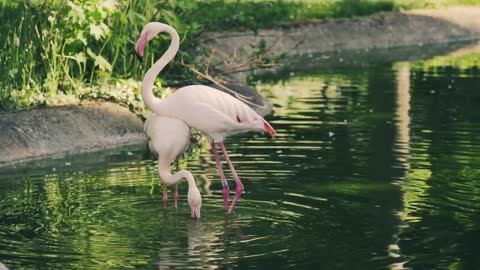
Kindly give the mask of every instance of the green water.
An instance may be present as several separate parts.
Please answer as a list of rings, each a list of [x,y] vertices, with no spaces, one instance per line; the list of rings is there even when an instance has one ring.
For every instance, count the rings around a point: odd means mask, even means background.
[[[202,219],[197,221],[191,219],[186,199],[186,184],[181,184],[179,209],[174,209],[172,201],[164,210],[155,162],[143,146],[134,147],[0,169],[0,261],[13,269],[290,269],[476,269],[480,266],[480,90],[480,72],[476,65],[478,50],[464,56],[441,57],[422,62],[407,62],[355,68],[325,68],[279,78],[263,79],[259,86],[275,105],[273,115],[269,119],[279,134],[274,141],[261,134],[246,134],[230,138],[226,143],[246,190],[234,213],[228,216],[223,209],[220,183],[212,156],[206,144],[196,144],[180,163],[180,167],[192,171],[203,195]]]

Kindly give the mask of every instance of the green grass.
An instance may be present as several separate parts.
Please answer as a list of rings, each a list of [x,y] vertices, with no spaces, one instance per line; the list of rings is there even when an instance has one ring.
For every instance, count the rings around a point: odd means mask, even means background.
[[[293,1],[269,0],[264,1],[244,0],[207,0],[197,1],[187,0],[165,1],[154,1],[118,0],[116,6],[102,6],[101,3],[115,3],[96,0],[87,1],[73,0],[50,0],[14,1],[0,0],[0,65],[3,69],[0,73],[0,110],[18,109],[58,103],[66,97],[73,99],[107,98],[134,105],[140,103],[138,89],[134,88],[130,90],[136,92],[134,102],[120,98],[131,94],[116,93],[111,95],[98,89],[110,89],[112,85],[124,84],[131,79],[140,81],[147,68],[158,56],[153,53],[165,50],[169,43],[168,38],[163,36],[151,44],[156,50],[148,50],[144,66],[136,61],[133,54],[133,46],[142,27],[147,21],[162,21],[171,24],[178,30],[182,40],[181,51],[175,62],[162,73],[163,85],[190,83],[198,78],[178,62],[183,61],[188,64],[195,64],[195,56],[189,54],[189,49],[197,46],[197,36],[206,31],[227,31],[231,29],[249,29],[255,31],[262,28],[294,23],[301,23],[307,20],[368,15],[377,12],[416,8],[432,8],[460,4],[480,4],[480,0],[316,0]]]

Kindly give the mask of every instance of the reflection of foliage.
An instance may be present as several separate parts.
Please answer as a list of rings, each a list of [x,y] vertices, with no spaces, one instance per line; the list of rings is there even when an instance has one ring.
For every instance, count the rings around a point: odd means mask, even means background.
[[[443,56],[435,57],[429,60],[416,62],[417,63],[412,64],[412,68],[419,69],[428,70],[445,69],[445,67],[454,67],[457,69],[465,71],[471,69],[477,69],[480,64],[480,53],[471,53],[471,54],[456,56]]]
[[[130,162],[127,166],[110,161],[106,168],[92,170],[90,162],[79,159],[67,166],[75,170],[57,167],[63,165],[66,161],[60,161],[55,165],[60,173],[50,173],[30,178],[0,179],[10,181],[11,185],[1,187],[2,193],[0,200],[0,231],[2,238],[0,249],[3,262],[15,269],[34,269],[35,259],[42,255],[42,267],[50,269],[68,269],[87,268],[104,269],[110,267],[130,267],[147,265],[162,246],[163,240],[175,238],[180,230],[183,234],[190,220],[186,198],[186,182],[180,183],[180,198],[178,211],[170,208],[162,212],[160,188],[148,196],[152,178],[156,184],[160,183],[155,162]],[[209,241],[218,241],[216,234],[223,233],[220,222],[200,235],[188,235],[190,240],[200,239],[203,245],[195,247],[195,252],[205,253],[212,249]],[[190,162],[197,162],[204,150],[202,147],[192,147],[182,161],[181,167],[190,167]],[[35,172],[52,171],[52,166]],[[164,216],[167,211],[172,211],[170,217]],[[16,241],[15,245],[10,246],[10,240]],[[183,241],[179,246],[179,250],[183,252],[182,247]],[[86,162],[87,166],[81,166],[82,162]],[[91,158],[86,154],[85,159]]]
[[[80,254],[90,254],[95,264],[107,266],[122,264],[132,265],[136,263],[137,258],[117,256],[118,250],[114,251],[110,246],[120,240],[123,249],[133,250],[137,239],[141,241],[145,240],[140,234],[133,238],[124,237],[128,226],[135,226],[135,221],[125,225],[118,221],[128,218],[132,221],[146,218],[139,213],[132,210],[128,216],[125,211],[129,206],[126,201],[109,204],[105,199],[109,197],[110,192],[103,192],[104,188],[109,185],[108,178],[114,178],[115,182],[127,176],[129,172],[108,172],[95,176],[79,174],[70,175],[62,179],[57,175],[46,175],[42,182],[34,181],[28,179],[24,181],[19,180],[18,186],[25,185],[25,189],[23,193],[8,192],[3,194],[0,206],[1,212],[0,217],[9,224],[17,224],[9,228],[2,227],[2,233],[12,234],[23,244],[18,248],[25,254],[34,258],[38,251],[44,255],[60,253],[73,255]],[[65,266],[66,261],[60,262],[53,258],[42,260],[43,266],[50,269],[58,269],[61,263],[62,268],[76,268],[80,265],[90,265],[92,261],[72,260],[67,264],[74,264],[69,267]],[[37,246],[42,246],[44,241],[52,244],[48,250],[39,251]],[[0,243],[1,251],[16,250],[11,247],[7,248]],[[136,189],[145,189],[146,183],[137,184]],[[117,193],[121,193],[121,189],[110,188]]]
[[[464,254],[464,250],[469,250],[468,240],[470,232],[478,230],[478,213],[480,189],[478,181],[479,171],[473,168],[479,168],[478,157],[478,118],[476,118],[474,101],[477,97],[475,85],[476,81],[471,78],[471,72],[477,72],[478,53],[467,50],[460,50],[447,56],[437,57],[430,60],[413,63],[411,82],[411,116],[408,151],[408,170],[399,185],[403,193],[403,209],[397,213],[402,223],[400,227],[399,242],[404,254],[419,254],[410,266],[414,268],[439,257],[446,258],[445,262],[432,264],[432,268],[462,268],[473,260]],[[439,253],[431,254],[430,250],[439,250]],[[430,91],[432,85],[436,91]]]

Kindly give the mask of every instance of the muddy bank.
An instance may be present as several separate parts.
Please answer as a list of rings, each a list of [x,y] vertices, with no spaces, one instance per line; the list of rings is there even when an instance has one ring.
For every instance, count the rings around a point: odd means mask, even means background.
[[[458,42],[442,44],[433,44],[421,46],[412,46],[389,48],[385,48],[354,50],[337,51],[314,54],[302,55],[290,60],[288,65],[283,65],[271,68],[258,69],[250,72],[240,72],[236,74],[236,78],[248,77],[249,79],[257,81],[266,78],[280,78],[294,74],[321,70],[319,69],[362,67],[366,67],[375,65],[390,64],[396,62],[409,61],[407,62],[427,60],[437,56],[457,55],[478,52],[480,45],[479,41],[464,41]]]
[[[121,145],[146,142],[146,137],[143,132],[143,122],[127,109],[119,105],[111,103],[99,103],[82,106],[75,106],[57,107],[25,111],[4,113],[0,113],[0,166],[16,161],[41,158],[61,154],[84,152]]]
[[[372,50],[410,46],[423,46],[423,50],[429,50],[429,45],[453,42],[479,40],[480,36],[480,7],[453,7],[448,9],[432,10],[418,10],[399,13],[390,12],[348,19],[335,19],[310,22],[276,29],[260,30],[257,35],[251,32],[210,33],[203,37],[205,46],[211,49],[212,55],[209,61],[216,64],[216,69],[225,75],[238,81],[245,81],[246,71],[252,68],[257,68],[262,59],[270,58],[285,57],[284,62],[296,61],[298,56],[330,54],[337,52],[344,53],[350,51],[364,58],[369,58],[376,55]],[[327,57],[312,60],[304,59],[307,63],[333,62]],[[258,49],[262,43],[264,47],[263,51]],[[273,69],[282,68],[276,65]],[[377,57],[381,62],[384,58]]]

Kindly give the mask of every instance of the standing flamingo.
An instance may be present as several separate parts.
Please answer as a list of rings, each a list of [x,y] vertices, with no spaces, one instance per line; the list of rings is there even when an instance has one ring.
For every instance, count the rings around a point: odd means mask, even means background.
[[[174,117],[182,120],[192,127],[207,135],[209,140],[216,163],[217,169],[222,182],[223,189],[224,207],[231,213],[244,189],[243,185],[234,168],[223,142],[225,137],[233,134],[251,131],[267,131],[273,138],[276,133],[272,126],[251,108],[243,102],[226,93],[210,87],[201,85],[191,85],[180,88],[164,101],[154,95],[152,91],[154,80],[161,71],[175,56],[179,48],[179,37],[175,29],[168,25],[156,22],[152,22],[145,25],[135,46],[135,51],[138,57],[142,59],[146,45],[161,32],[167,32],[171,38],[171,43],[168,49],[162,56],[147,72],[142,83],[142,98],[149,108],[155,113],[159,115]],[[216,144],[219,145],[228,164],[236,184],[236,193],[229,208],[228,206],[228,197],[230,190],[222,168],[222,164],[217,151]]]
[[[150,149],[158,155],[158,171],[161,178],[167,185],[177,184],[181,179],[185,178],[188,183],[188,200],[191,210],[191,214],[193,218],[200,218],[200,212],[202,200],[199,190],[196,186],[194,178],[190,172],[186,170],[181,170],[172,175],[169,168],[172,161],[185,151],[189,144],[190,138],[190,127],[181,120],[174,118],[162,116],[152,113],[147,118],[144,128],[149,138],[149,143]],[[175,207],[177,207],[178,191],[175,187],[174,201]],[[167,198],[165,190],[163,198],[165,206]]]

